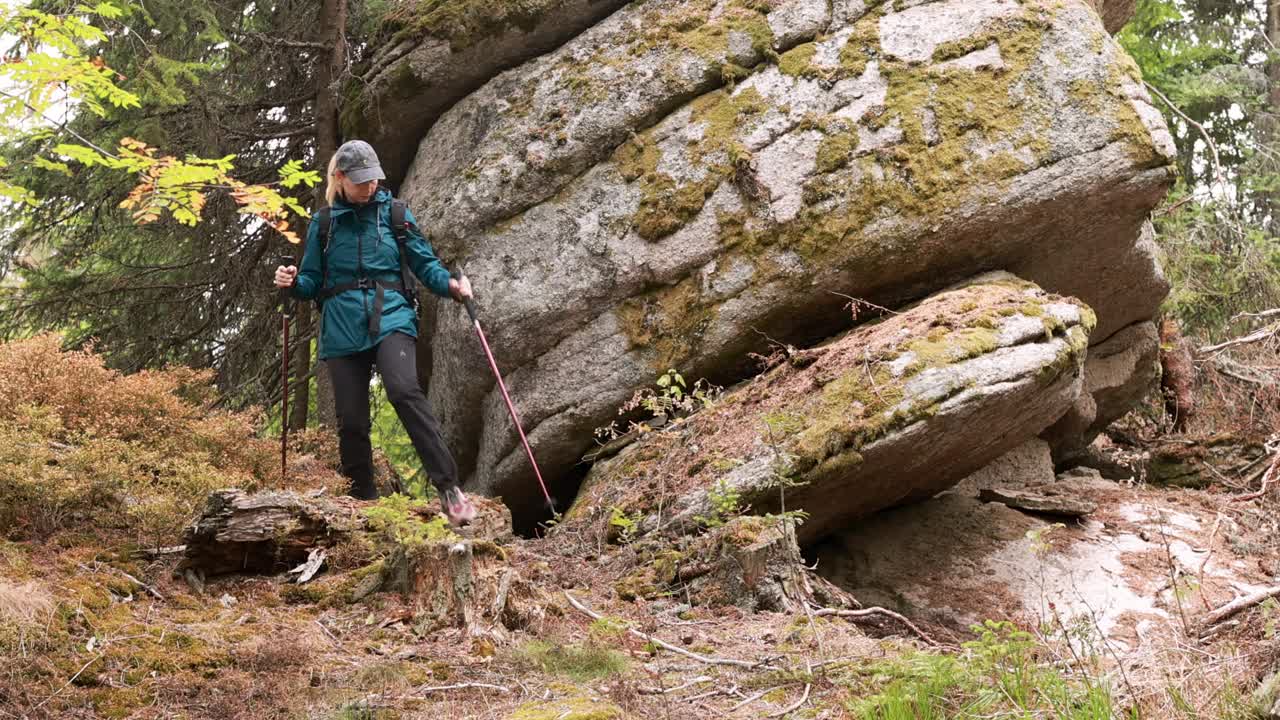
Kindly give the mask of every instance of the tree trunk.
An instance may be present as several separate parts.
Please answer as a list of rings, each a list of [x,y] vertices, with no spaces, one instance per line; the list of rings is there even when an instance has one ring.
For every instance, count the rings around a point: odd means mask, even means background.
[[[1267,74],[1269,82],[1268,107],[1271,128],[1274,132],[1277,118],[1275,114],[1280,108],[1280,60],[1274,60],[1267,65]],[[1276,0],[1269,0],[1267,4],[1266,35],[1272,47],[1280,46],[1280,3]]]
[[[327,169],[328,163],[340,143],[340,132],[338,122],[339,79],[345,62],[346,52],[345,29],[347,17],[347,0],[324,0],[321,10],[320,31],[322,41],[332,47],[327,62],[321,62],[316,75],[316,161],[323,175]],[[317,383],[316,421],[318,425],[336,427],[336,413],[334,404],[332,382],[325,364],[317,360],[315,368]],[[316,207],[324,206],[324,183],[318,189]]]
[[[1266,64],[1266,73],[1268,84],[1267,105],[1257,119],[1258,135],[1259,143],[1264,146],[1275,146],[1280,139],[1280,60],[1273,59]],[[1280,0],[1268,0],[1267,4],[1264,33],[1271,47],[1275,48],[1280,41]],[[1275,235],[1280,229],[1280,194],[1273,192],[1265,193],[1262,203],[1265,207],[1265,225],[1270,234]],[[1262,159],[1263,167],[1258,169],[1266,173],[1274,173],[1279,169],[1273,161]]]

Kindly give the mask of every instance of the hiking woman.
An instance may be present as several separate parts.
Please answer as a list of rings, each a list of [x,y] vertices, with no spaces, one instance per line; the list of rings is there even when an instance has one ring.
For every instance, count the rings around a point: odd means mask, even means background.
[[[405,206],[377,183],[385,177],[373,148],[366,142],[355,140],[343,144],[329,161],[326,197],[329,205],[312,216],[300,268],[277,266],[273,283],[279,288],[291,288],[291,295],[302,300],[318,299],[322,306],[318,356],[325,361],[333,381],[342,473],[351,480],[350,495],[363,499],[376,499],[370,437],[370,377],[376,365],[389,399],[402,422],[432,483],[436,486],[447,518],[455,525],[468,523],[475,515],[474,508],[459,487],[456,466],[416,377],[417,314],[411,300],[413,276],[435,294],[461,301],[473,294],[467,278],[454,279],[436,256]]]

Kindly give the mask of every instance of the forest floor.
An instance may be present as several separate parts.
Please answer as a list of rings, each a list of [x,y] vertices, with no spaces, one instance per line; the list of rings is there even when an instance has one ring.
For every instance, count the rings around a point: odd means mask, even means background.
[[[173,574],[175,556],[144,558],[102,552],[70,532],[41,543],[0,544],[0,608],[19,633],[0,691],[0,717],[267,718],[754,718],[943,717],[1112,717],[1131,707],[1143,717],[1246,717],[1246,696],[1280,655],[1274,636],[1280,608],[1271,600],[1242,613],[1211,637],[1200,638],[1209,609],[1269,586],[1280,564],[1275,545],[1275,498],[1236,503],[1218,489],[1172,489],[1092,478],[1078,485],[1100,508],[1080,521],[1059,522],[957,492],[884,514],[844,541],[846,552],[863,557],[857,577],[836,561],[821,570],[864,602],[899,609],[922,630],[920,635],[886,615],[857,618],[693,607],[677,591],[656,600],[622,601],[613,586],[632,567],[624,546],[589,547],[560,538],[516,539],[504,546],[510,563],[538,590],[536,620],[516,632],[477,633],[416,623],[412,598],[380,592],[353,604],[333,600],[341,572],[300,587],[284,576],[229,575],[210,579],[201,593]],[[968,627],[995,620],[984,638]],[[651,637],[684,651],[663,650]]]

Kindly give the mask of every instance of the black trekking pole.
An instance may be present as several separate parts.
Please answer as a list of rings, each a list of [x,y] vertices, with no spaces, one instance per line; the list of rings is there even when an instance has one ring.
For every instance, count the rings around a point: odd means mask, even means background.
[[[281,478],[282,482],[287,478],[287,441],[289,420],[288,415],[289,375],[289,334],[291,314],[290,288],[280,288],[278,294],[282,315],[282,333],[283,337],[282,356],[281,441]],[[293,256],[286,255],[280,258],[280,263],[284,268],[294,266],[295,260]]]
[[[476,304],[473,297],[464,297],[462,301],[470,318],[488,361],[490,367],[500,389],[513,423],[516,428],[528,456],[549,509],[554,515],[558,517],[554,502],[549,493],[520,422],[480,323]],[[465,276],[460,269],[453,271],[452,276],[455,280],[461,282]]]

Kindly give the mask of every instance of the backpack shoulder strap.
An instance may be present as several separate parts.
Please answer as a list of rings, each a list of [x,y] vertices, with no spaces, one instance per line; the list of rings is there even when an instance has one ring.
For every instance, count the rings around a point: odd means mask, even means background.
[[[319,210],[315,221],[319,224],[318,229],[320,245],[323,250],[327,243],[330,227],[332,206],[325,206]]]
[[[407,223],[406,219],[407,205],[404,201],[397,198],[393,198],[391,208],[391,224],[394,235],[398,244],[403,246],[407,239]]]
[[[317,225],[317,235],[320,254],[320,290],[323,291],[327,282],[327,248],[332,222],[331,214],[332,206],[325,206],[318,211],[315,221]],[[318,298],[317,303],[321,302]]]

